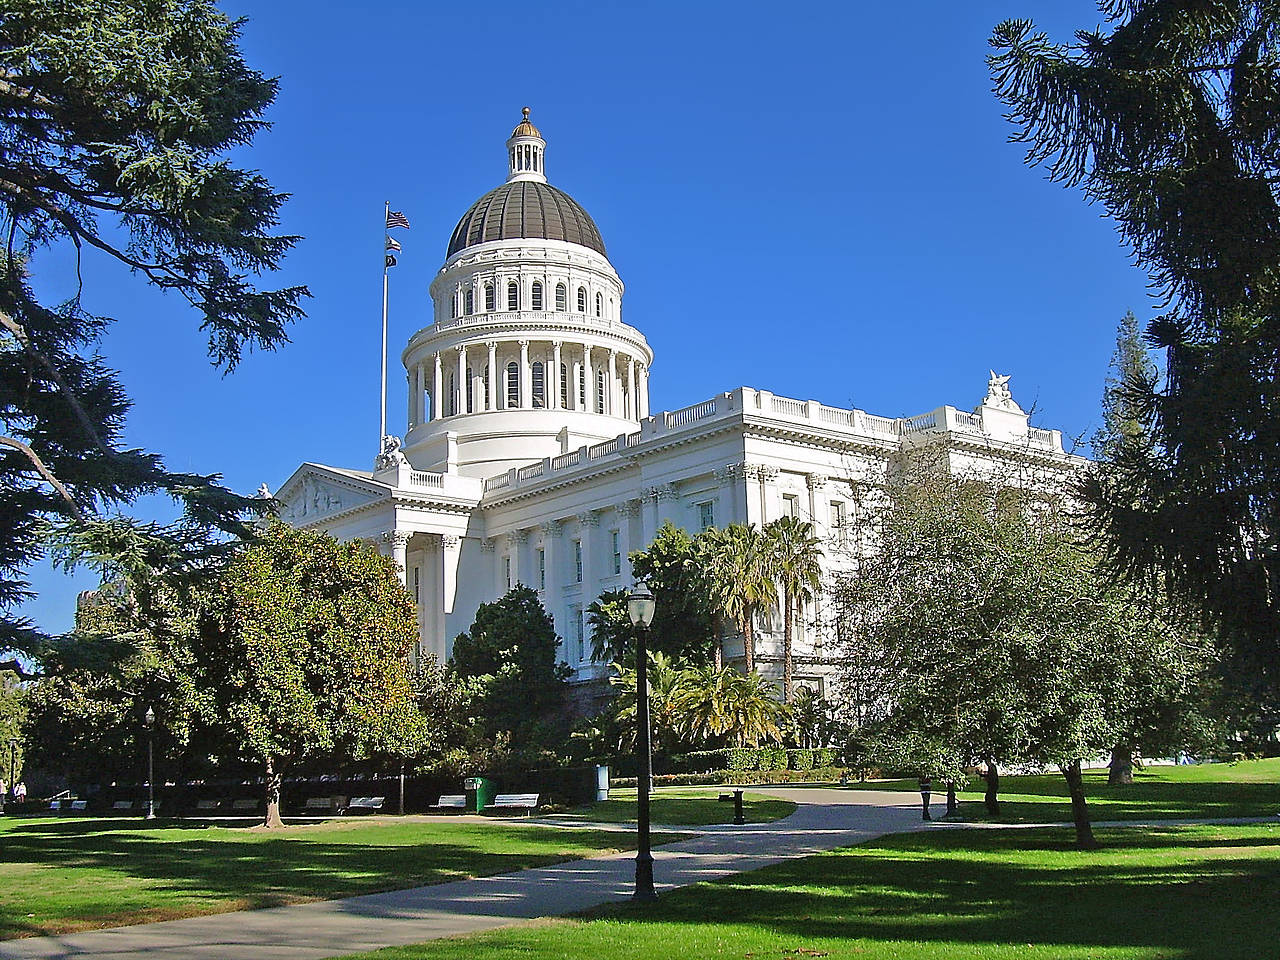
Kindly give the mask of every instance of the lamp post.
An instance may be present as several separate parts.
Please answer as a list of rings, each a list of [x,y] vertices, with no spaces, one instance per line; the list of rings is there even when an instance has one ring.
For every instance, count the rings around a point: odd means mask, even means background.
[[[146,820],[155,819],[154,800],[153,746],[154,735],[155,713],[149,705],[144,716],[144,725],[147,731],[148,749],[148,772],[147,781],[148,791]]]
[[[637,631],[637,751],[639,763],[637,782],[638,803],[637,808],[638,830],[634,900],[651,901],[656,899],[653,877],[653,860],[650,847],[650,814],[649,797],[652,772],[648,685],[647,676],[647,633],[655,613],[655,599],[646,587],[636,586],[628,597],[627,606],[630,621]]]
[[[0,797],[0,811],[3,811],[5,800],[16,801],[15,781],[16,773],[16,753],[19,741],[16,737],[11,737],[8,742],[9,750],[9,774],[6,794]]]

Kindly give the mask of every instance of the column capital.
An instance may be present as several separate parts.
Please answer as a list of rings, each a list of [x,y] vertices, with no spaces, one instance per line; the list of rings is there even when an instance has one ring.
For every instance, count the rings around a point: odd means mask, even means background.
[[[461,545],[462,539],[460,536],[450,535],[440,535],[440,541],[441,547],[445,549],[456,549]]]
[[[510,539],[514,542],[523,544],[528,542],[529,538],[529,530],[524,528],[511,531],[508,535]]]
[[[531,341],[528,339],[520,339],[517,341],[522,350],[526,349]]]
[[[715,479],[719,482],[724,483],[733,481],[744,475],[744,464],[734,463],[725,465],[716,469],[714,473]]]
[[[467,349],[468,344],[460,344],[455,347],[456,351],[460,354],[464,354]]]
[[[589,527],[598,527],[599,523],[599,515],[593,511],[589,511],[577,514],[576,519],[581,525]]]
[[[544,538],[558,539],[562,536],[563,530],[563,525],[561,521],[555,520],[540,525],[539,529]]]
[[[484,553],[494,553],[496,548],[495,538],[487,537],[481,540],[480,545],[481,551]]]
[[[381,538],[382,542],[390,544],[396,547],[402,548],[406,547],[412,535],[410,532],[399,530],[395,530],[382,533]]]
[[[828,485],[830,478],[824,475],[815,473],[806,475],[806,482],[809,489],[815,491],[824,489]]]
[[[494,340],[489,340],[485,341],[486,347],[491,351],[496,350],[497,344],[498,346],[498,341]]]
[[[617,510],[620,517],[629,518],[639,515],[641,506],[640,502],[634,499],[622,500],[618,505]]]

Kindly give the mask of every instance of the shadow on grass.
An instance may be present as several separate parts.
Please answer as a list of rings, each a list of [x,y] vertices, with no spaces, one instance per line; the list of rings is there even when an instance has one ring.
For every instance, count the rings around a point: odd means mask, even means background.
[[[601,831],[474,824],[411,824],[361,825],[353,829],[304,829],[275,834],[171,824],[140,824],[121,821],[69,820],[5,824],[0,840],[0,939],[235,909],[256,908],[420,886],[550,864],[629,846],[628,835]]]
[[[653,923],[706,924],[714,917],[726,936],[768,934],[823,950],[849,948],[850,941],[901,942],[925,947],[918,955],[947,956],[946,945],[1028,944],[1084,948],[1150,948],[1186,960],[1274,956],[1280,925],[1273,905],[1280,892],[1280,829],[1269,828],[1168,828],[1150,834],[1131,830],[1102,832],[1107,849],[1092,853],[1074,851],[1066,839],[1044,831],[902,835],[849,851],[792,862],[667,894],[657,905],[603,907],[585,916],[614,920],[626,927]],[[892,956],[916,957],[910,950]]]

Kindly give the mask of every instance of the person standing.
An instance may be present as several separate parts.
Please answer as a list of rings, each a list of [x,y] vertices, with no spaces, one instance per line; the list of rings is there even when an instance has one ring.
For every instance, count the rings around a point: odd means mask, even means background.
[[[923,815],[922,819],[925,821],[931,821],[930,804],[930,799],[932,787],[931,778],[927,775],[921,775],[919,778],[919,789],[922,799]]]
[[[14,798],[17,803],[22,804],[26,803],[27,789],[24,781],[19,781],[14,787]]]

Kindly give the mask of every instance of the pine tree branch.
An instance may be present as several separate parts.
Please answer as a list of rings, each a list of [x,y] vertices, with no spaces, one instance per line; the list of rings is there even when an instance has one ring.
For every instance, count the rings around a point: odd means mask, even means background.
[[[6,446],[21,452],[35,467],[37,471],[63,498],[67,503],[76,519],[83,521],[85,516],[81,508],[64,485],[57,478],[37,454],[26,444],[11,437],[0,435],[0,446]]]
[[[9,673],[14,674],[21,680],[27,680],[38,679],[41,675],[36,673],[32,673],[24,668],[21,662],[16,659],[0,660],[0,673]]]

